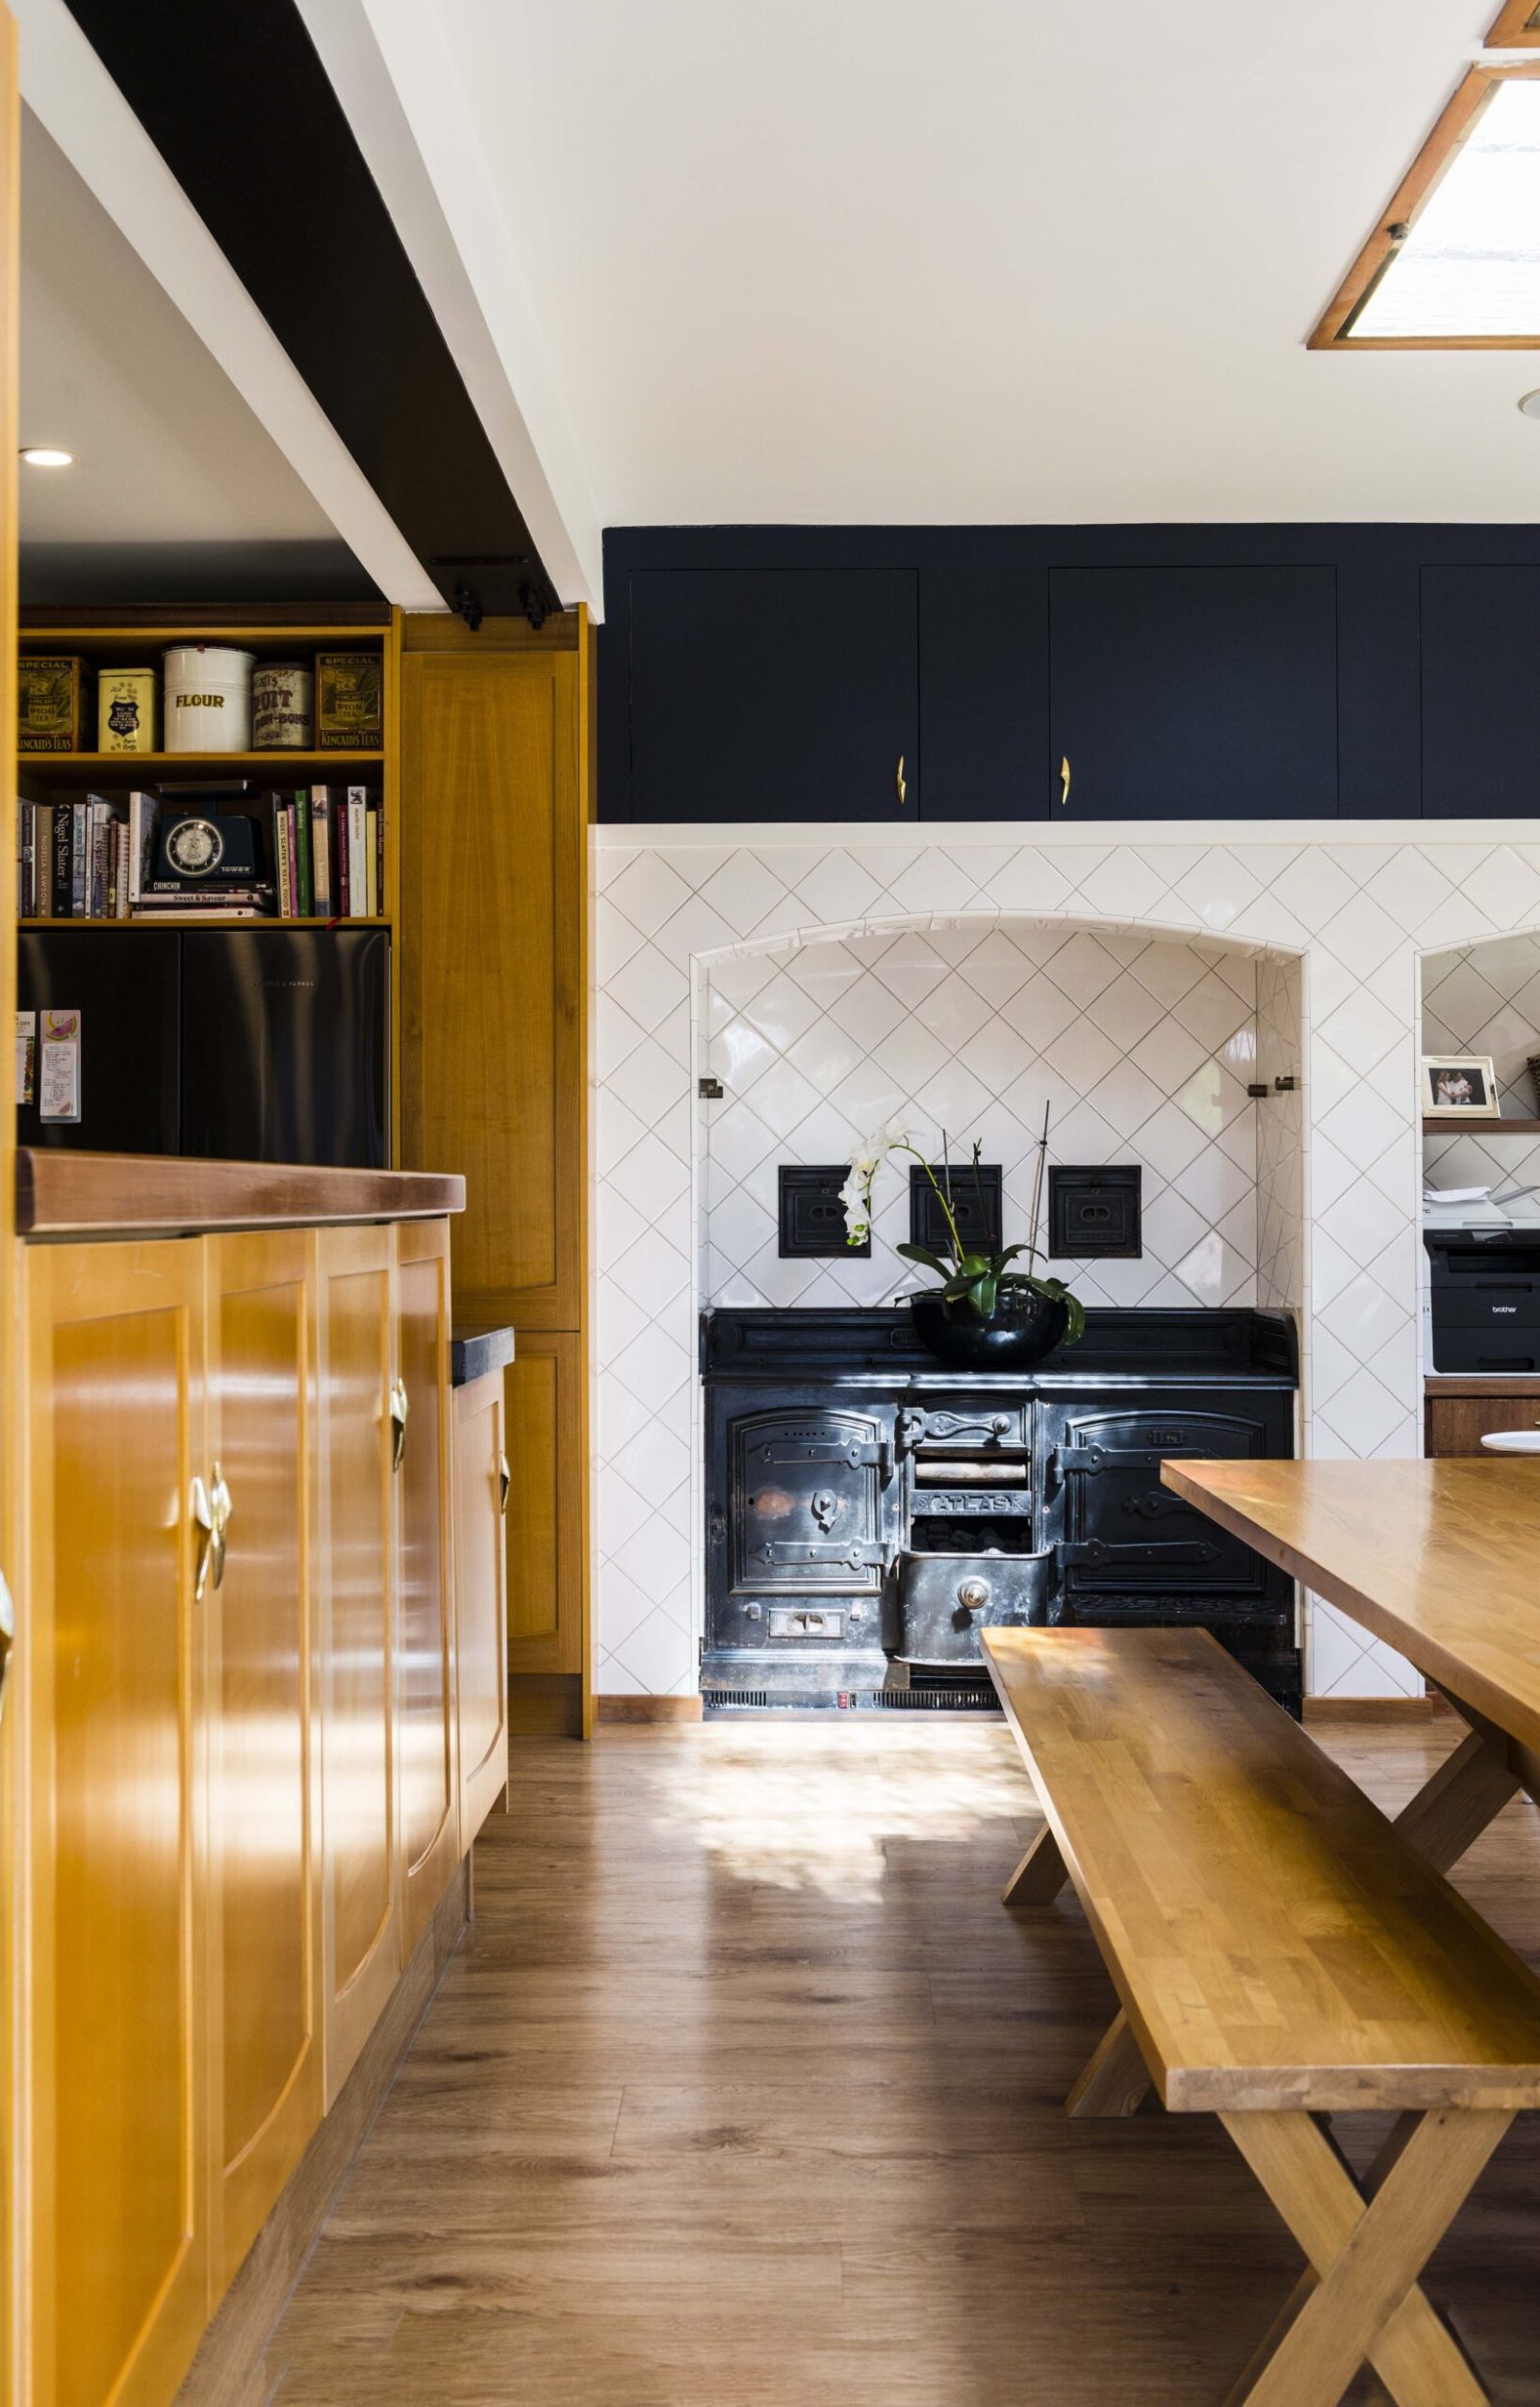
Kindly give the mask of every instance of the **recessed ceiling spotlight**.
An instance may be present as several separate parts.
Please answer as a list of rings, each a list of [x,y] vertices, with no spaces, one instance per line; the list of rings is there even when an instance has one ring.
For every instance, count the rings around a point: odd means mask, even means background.
[[[29,446],[21,449],[19,455],[22,462],[29,465],[45,468],[64,468],[73,463],[73,454],[65,450],[45,446]]]
[[[1522,397],[1517,405],[1521,412],[1529,418],[1540,419],[1540,387]]]

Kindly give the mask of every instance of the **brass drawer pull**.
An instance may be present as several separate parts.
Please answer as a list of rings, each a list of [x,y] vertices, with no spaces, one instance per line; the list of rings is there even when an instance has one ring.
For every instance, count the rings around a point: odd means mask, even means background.
[[[214,1517],[207,1489],[201,1476],[194,1475],[191,1483],[190,1505],[192,1521],[198,1533],[194,1583],[194,1600],[201,1602],[204,1596],[214,1545],[215,1530]]]
[[[216,1461],[213,1466],[213,1476],[209,1501],[212,1524],[210,1558],[215,1590],[221,1586],[226,1563],[226,1534],[233,1512],[233,1501],[219,1462]]]
[[[901,807],[907,803],[907,784],[905,776],[905,757],[902,753],[898,759],[895,776],[895,789],[898,802]]]
[[[1068,808],[1071,780],[1071,771],[1067,754],[1062,757],[1060,775],[1062,787],[1061,799],[1061,807]]]
[[[500,1516],[505,1516],[511,1487],[511,1471],[505,1453],[500,1453],[499,1462],[499,1507]]]
[[[0,1714],[2,1712],[11,1670],[14,1641],[14,1609],[11,1591],[4,1575],[0,1572]]]
[[[390,1398],[390,1413],[392,1428],[392,1470],[399,1470],[404,1457],[409,1403],[405,1382],[398,1377],[393,1384]]]

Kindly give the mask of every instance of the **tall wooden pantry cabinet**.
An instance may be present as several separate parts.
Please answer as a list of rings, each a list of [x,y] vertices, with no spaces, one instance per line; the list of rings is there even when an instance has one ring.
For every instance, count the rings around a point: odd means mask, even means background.
[[[591,634],[584,612],[567,612],[533,630],[523,620],[487,618],[476,632],[447,616],[407,616],[402,623],[400,862],[401,1166],[449,1162],[467,1177],[468,1207],[453,1235],[454,1316],[460,1326],[513,1324],[517,1358],[503,1374],[506,1448],[511,1476],[504,1525],[511,1728],[586,1733],[592,1715],[588,1594],[586,1145],[587,824],[591,814]]]

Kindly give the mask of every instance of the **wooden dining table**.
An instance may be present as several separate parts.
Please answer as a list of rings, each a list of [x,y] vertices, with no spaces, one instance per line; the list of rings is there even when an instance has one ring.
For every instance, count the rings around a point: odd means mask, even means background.
[[[1162,1464],[1162,1484],[1408,1659],[1466,1721],[1469,1734],[1397,1820],[1399,1826],[1440,1870],[1448,1870],[1521,1788],[1540,1802],[1540,1459],[1455,1459],[1424,1461],[1168,1461]]]

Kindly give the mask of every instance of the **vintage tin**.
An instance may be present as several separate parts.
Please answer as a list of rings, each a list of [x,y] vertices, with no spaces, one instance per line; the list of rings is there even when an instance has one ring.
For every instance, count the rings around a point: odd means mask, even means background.
[[[149,753],[156,749],[157,676],[152,666],[101,668],[97,681],[97,749],[104,753]]]
[[[168,752],[203,753],[241,752],[250,749],[251,676],[254,655],[244,650],[191,643],[166,650],[164,693],[165,749]]]
[[[378,651],[345,653],[319,653],[316,660],[318,749],[376,750],[383,746],[383,702],[382,659]]]
[[[89,750],[88,719],[92,673],[81,656],[23,656],[18,663],[18,700],[17,749],[22,753],[68,753]]]
[[[260,662],[252,673],[252,745],[255,750],[310,749],[314,741],[313,673],[308,664],[295,661]]]

